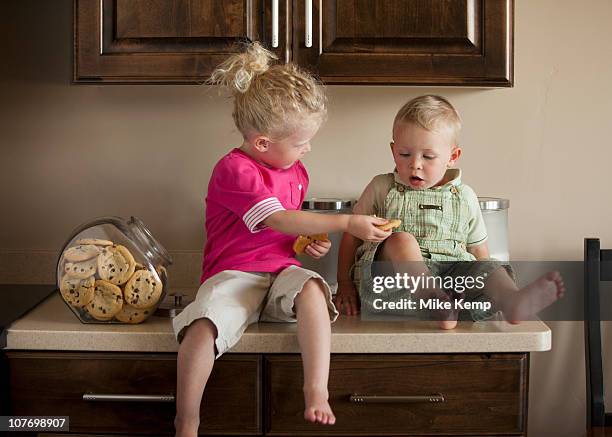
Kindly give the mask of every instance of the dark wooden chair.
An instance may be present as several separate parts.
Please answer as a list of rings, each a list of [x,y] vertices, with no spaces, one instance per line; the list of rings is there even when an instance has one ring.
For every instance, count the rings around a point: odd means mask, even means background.
[[[612,414],[605,411],[602,359],[600,299],[600,281],[612,281],[612,250],[601,250],[599,239],[586,238],[584,249],[584,317],[586,375],[587,409],[587,424],[588,436],[597,437],[605,437],[612,436]]]

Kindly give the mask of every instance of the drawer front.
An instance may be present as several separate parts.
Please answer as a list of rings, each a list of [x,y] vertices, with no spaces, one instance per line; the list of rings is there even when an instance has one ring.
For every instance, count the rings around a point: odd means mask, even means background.
[[[173,396],[176,392],[176,354],[87,353],[9,352],[11,404],[11,415],[57,415],[70,417],[70,431],[83,433],[174,434],[175,403],[171,401],[155,400],[146,401],[119,399],[99,401],[84,400],[82,395],[122,395]],[[261,412],[260,400],[261,358],[257,355],[227,355],[216,362],[202,401],[200,434],[261,434],[260,418]]]
[[[525,432],[526,417],[528,354],[479,355],[466,354],[458,355],[332,355],[329,386],[330,404],[337,418],[335,426],[327,427],[306,423],[303,418],[302,367],[300,357],[292,355],[269,355],[265,357],[267,420],[267,429],[270,435],[345,435],[405,435],[456,434],[465,435],[520,434]]]

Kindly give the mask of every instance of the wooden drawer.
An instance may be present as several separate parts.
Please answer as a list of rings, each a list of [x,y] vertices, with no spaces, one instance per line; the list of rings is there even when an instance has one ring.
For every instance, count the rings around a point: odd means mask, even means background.
[[[176,354],[96,353],[8,352],[12,415],[61,415],[70,417],[70,432],[89,433],[160,434],[174,434],[175,405],[173,401],[87,401],[83,399],[83,394],[164,395],[174,395],[176,391]],[[261,357],[257,355],[234,355],[223,357],[216,363],[204,394],[201,413],[200,434],[233,434],[244,435],[261,434],[261,407],[260,403]]]
[[[329,388],[331,405],[337,418],[335,427],[326,427],[306,423],[303,418],[302,367],[300,356],[291,355],[269,355],[265,357],[265,372],[266,378],[265,397],[267,405],[266,430],[269,435],[436,435],[444,434],[461,435],[524,434],[526,424],[526,403],[528,364],[528,354],[481,355],[464,354],[460,355],[333,355],[331,363]],[[434,395],[441,395],[444,401],[437,401],[427,400]],[[380,396],[360,402],[360,396]]]

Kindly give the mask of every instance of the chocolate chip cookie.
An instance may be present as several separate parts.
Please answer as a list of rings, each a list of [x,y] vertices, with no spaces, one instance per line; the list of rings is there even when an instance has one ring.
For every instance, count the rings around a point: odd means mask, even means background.
[[[132,255],[126,247],[121,245],[112,245],[104,248],[97,259],[97,270],[100,278],[109,282],[115,285],[120,285],[125,284],[135,271],[135,261]]]
[[[122,292],[119,287],[107,281],[101,280],[96,280],[94,286],[93,298],[90,303],[85,306],[91,316],[98,320],[105,321],[112,319],[122,308],[123,304]]]
[[[146,319],[152,312],[152,308],[148,308],[142,309],[136,308],[127,304],[124,304],[121,310],[115,316],[116,319],[120,321],[125,323],[136,324],[140,323]]]
[[[60,292],[65,301],[71,305],[77,307],[82,307],[88,304],[93,299],[94,293],[94,285],[95,279],[93,275],[85,279],[73,278],[66,275],[62,277],[60,284]]]
[[[64,269],[65,273],[70,277],[74,278],[85,279],[92,276],[96,273],[98,263],[97,258],[93,258],[88,260],[80,262],[66,262]]]
[[[109,240],[92,238],[87,238],[85,239],[80,239],[76,241],[77,244],[82,245],[87,245],[106,246],[112,246],[113,242]]]
[[[161,295],[163,286],[160,280],[150,270],[138,270],[133,274],[124,287],[124,296],[126,303],[137,308],[148,308],[156,304]]]
[[[64,251],[63,255],[65,260],[71,262],[80,262],[88,260],[94,258],[100,254],[101,250],[98,246],[89,244],[83,245],[80,244],[75,246],[70,247]]]

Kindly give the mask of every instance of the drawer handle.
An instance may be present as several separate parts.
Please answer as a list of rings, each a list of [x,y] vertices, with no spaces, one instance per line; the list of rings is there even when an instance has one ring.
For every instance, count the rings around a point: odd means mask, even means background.
[[[84,401],[102,402],[106,401],[113,402],[175,402],[175,395],[143,395],[135,394],[131,395],[123,394],[105,394],[87,393],[82,395]]]
[[[365,395],[353,394],[349,397],[350,402],[359,404],[364,403],[440,403],[445,402],[445,397],[439,393],[429,395],[421,395],[391,396]]]

